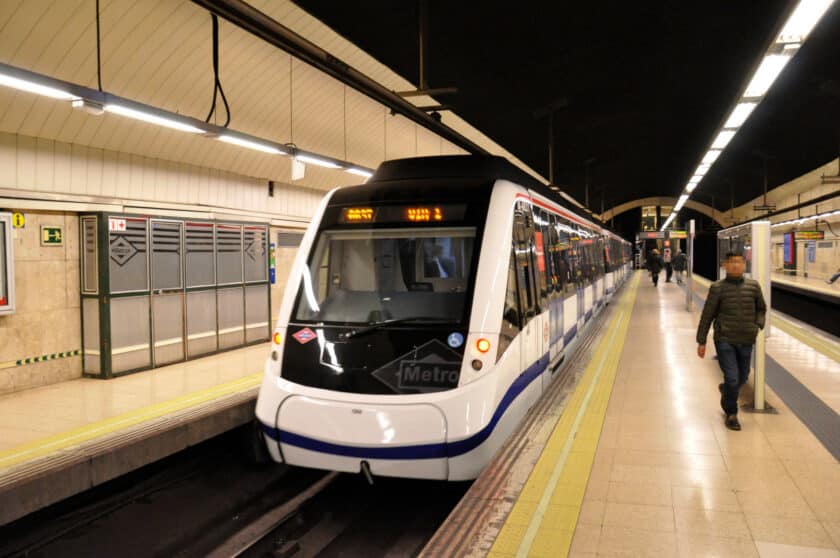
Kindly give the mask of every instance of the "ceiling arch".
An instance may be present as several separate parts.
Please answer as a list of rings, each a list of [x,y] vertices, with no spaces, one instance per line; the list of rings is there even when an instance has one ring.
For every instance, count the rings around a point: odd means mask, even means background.
[[[600,217],[602,221],[606,221],[617,215],[638,207],[654,205],[657,206],[674,206],[679,199],[675,197],[648,197],[646,198],[641,198],[624,203],[605,211]],[[706,204],[689,199],[685,204],[685,207],[695,210],[709,217],[722,226],[727,226],[725,213],[718,211]]]

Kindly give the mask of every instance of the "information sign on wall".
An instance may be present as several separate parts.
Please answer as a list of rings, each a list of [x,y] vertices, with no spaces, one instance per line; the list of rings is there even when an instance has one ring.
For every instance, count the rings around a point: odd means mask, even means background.
[[[62,227],[58,226],[51,226],[41,225],[41,246],[54,246],[59,247],[64,245],[64,240]]]

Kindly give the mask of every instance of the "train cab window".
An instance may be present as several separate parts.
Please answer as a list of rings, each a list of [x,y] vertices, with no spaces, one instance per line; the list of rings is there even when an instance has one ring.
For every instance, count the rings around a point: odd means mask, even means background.
[[[397,319],[430,319],[456,323],[463,320],[474,263],[473,253],[476,230],[470,227],[449,228],[322,231],[313,250],[308,269],[303,275],[295,313],[296,320],[332,323],[371,323]]]
[[[517,272],[516,261],[513,253],[511,253],[507,283],[505,301],[500,332],[499,345],[499,349],[497,353],[497,361],[499,360],[515,337],[520,331],[520,323],[521,319],[520,312],[519,295],[517,285]]]

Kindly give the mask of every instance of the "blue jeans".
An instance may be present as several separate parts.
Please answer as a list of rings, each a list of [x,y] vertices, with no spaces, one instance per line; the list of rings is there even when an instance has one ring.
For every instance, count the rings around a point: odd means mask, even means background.
[[[715,342],[718,359],[725,381],[721,384],[722,398],[721,405],[726,415],[735,415],[738,411],[738,399],[740,387],[748,381],[753,345],[732,344],[725,342]]]

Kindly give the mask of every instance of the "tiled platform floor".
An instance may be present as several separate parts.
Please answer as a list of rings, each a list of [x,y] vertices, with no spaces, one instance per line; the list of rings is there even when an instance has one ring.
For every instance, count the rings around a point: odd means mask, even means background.
[[[80,379],[0,396],[0,453],[24,444],[131,412],[262,372],[269,345],[265,343],[108,380]]]
[[[705,361],[696,357],[695,330],[700,310],[689,313],[684,310],[684,291],[666,282],[655,288],[646,279],[640,286],[632,319],[571,548],[572,556],[840,556],[840,465],[770,390],[768,396],[780,412],[775,415],[740,413],[743,430],[735,433],[724,428],[717,387],[721,376],[711,343]]]

